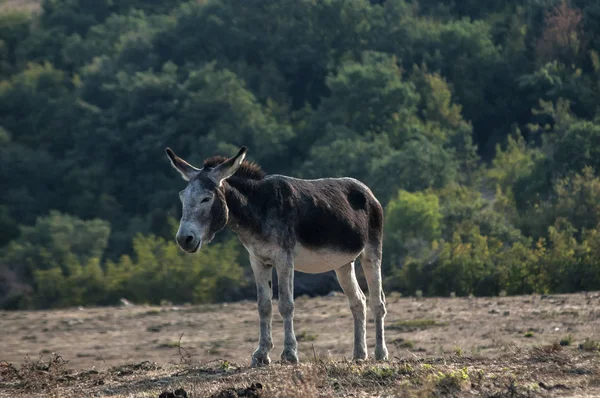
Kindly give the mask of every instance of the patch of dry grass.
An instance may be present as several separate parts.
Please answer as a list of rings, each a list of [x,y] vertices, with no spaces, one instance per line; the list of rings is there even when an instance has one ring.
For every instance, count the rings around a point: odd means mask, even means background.
[[[389,325],[387,329],[393,330],[406,331],[408,332],[417,330],[426,329],[433,327],[445,326],[449,325],[445,322],[441,322],[433,319],[412,319],[410,320],[399,320]]]
[[[3,329],[3,345],[0,358],[19,366],[26,355],[37,357],[39,353],[59,352],[74,368],[107,367],[129,362],[155,361],[161,365],[179,361],[179,350],[184,347],[192,361],[202,362],[224,358],[242,364],[249,364],[250,356],[256,347],[258,335],[258,316],[254,301],[242,301],[237,303],[176,306],[172,305],[154,306],[136,305],[125,307],[88,308],[47,311],[0,312],[0,319]],[[556,300],[540,300],[537,296],[463,299],[397,297],[387,303],[386,336],[390,352],[400,358],[422,357],[456,352],[456,347],[460,347],[462,355],[501,355],[509,344],[528,349],[533,345],[543,346],[564,338],[563,343],[592,350],[600,339],[600,297],[590,299],[581,294],[555,296]],[[353,347],[353,322],[346,297],[338,295],[332,297],[302,298],[296,300],[295,323],[301,361],[312,360],[315,355],[336,360],[350,357]],[[283,335],[282,319],[275,309],[273,318],[274,358],[279,356]],[[374,326],[370,314],[367,329],[368,348],[372,351],[374,343]],[[571,308],[580,314],[577,318],[561,313]],[[528,330],[534,333],[531,338],[523,338]],[[510,316],[501,316],[507,310]]]
[[[523,351],[522,356],[506,356],[502,358],[458,357],[454,356],[380,362],[370,361],[335,361],[318,359],[297,365],[274,364],[261,368],[251,368],[221,360],[200,364],[185,364],[162,366],[148,361],[111,367],[105,370],[75,371],[58,355],[27,362],[18,367],[5,363],[0,364],[0,396],[88,396],[93,395],[137,398],[146,397],[179,398],[206,397],[219,398],[252,397],[260,398],[285,397],[397,396],[408,397],[462,397],[479,396],[500,398],[540,397],[563,396],[567,397],[600,396],[600,353],[586,352],[574,347],[564,348],[557,343],[550,346],[542,346]]]

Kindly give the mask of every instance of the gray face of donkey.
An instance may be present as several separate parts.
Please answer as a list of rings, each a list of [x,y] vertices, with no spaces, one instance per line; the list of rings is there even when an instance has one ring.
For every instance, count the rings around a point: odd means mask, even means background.
[[[235,173],[244,159],[246,152],[246,147],[242,147],[236,156],[226,160],[215,168],[208,168],[198,169],[176,155],[170,148],[166,148],[166,152],[173,166],[189,184],[179,194],[182,204],[182,216],[176,238],[177,242],[181,249],[189,253],[194,253],[201,247],[204,242],[210,242],[216,233],[226,226],[228,219],[228,210],[223,191],[219,189],[223,181]]]

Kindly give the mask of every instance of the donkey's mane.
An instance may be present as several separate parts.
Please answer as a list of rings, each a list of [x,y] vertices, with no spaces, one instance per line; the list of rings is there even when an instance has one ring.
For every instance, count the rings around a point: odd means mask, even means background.
[[[259,180],[265,177],[266,173],[255,163],[244,160],[241,164],[237,171],[235,172],[234,176],[241,177],[249,179]],[[204,167],[214,168],[228,159],[226,156],[217,155],[209,158],[205,159],[203,163]]]

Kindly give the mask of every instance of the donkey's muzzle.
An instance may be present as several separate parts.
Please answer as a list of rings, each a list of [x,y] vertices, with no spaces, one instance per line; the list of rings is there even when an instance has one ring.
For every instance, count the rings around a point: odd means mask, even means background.
[[[178,234],[176,237],[177,242],[181,249],[187,252],[192,253],[196,252],[199,248],[201,244],[201,240],[197,238],[191,234]]]

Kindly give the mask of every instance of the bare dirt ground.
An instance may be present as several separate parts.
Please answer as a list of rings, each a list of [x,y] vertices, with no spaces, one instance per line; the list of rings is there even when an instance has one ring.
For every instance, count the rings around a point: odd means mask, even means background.
[[[131,306],[48,311],[0,312],[0,396],[94,396],[159,397],[161,392],[168,391],[175,397],[174,390],[184,389],[189,397],[284,396],[459,396],[520,397],[539,396],[600,397],[600,293],[567,295],[501,297],[493,298],[405,298],[389,294],[386,334],[391,360],[387,362],[369,361],[357,364],[349,360],[352,352],[352,319],[345,297],[339,294],[311,299],[301,297],[296,300],[295,328],[299,343],[301,366],[277,364],[283,340],[283,327],[275,300],[273,326],[275,348],[271,357],[275,364],[267,368],[249,369],[250,355],[255,348],[258,335],[258,319],[255,302],[194,306]],[[369,352],[374,350],[374,324],[368,323]]]

